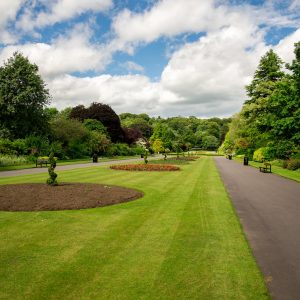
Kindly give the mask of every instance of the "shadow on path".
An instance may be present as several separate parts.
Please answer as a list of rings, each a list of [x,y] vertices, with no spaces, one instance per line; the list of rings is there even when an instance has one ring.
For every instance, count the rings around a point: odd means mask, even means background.
[[[258,169],[248,166],[244,166],[236,161],[228,160],[223,157],[216,157],[215,161],[228,192],[231,197],[234,206],[242,224],[248,240],[258,263],[266,280],[272,299],[276,299],[293,300],[300,299],[300,184],[296,182],[271,174],[265,173],[260,173]]]

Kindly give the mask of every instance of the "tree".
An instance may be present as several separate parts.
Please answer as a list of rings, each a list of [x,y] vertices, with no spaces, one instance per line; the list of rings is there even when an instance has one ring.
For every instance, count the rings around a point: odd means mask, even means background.
[[[300,41],[294,44],[295,49],[294,50],[295,58],[292,62],[291,64],[286,64],[287,68],[292,71],[293,75],[292,76],[295,82],[298,93],[298,97],[300,98]]]
[[[119,117],[109,105],[93,102],[90,107],[86,108],[82,105],[77,106],[73,108],[70,114],[70,118],[76,119],[82,122],[83,120],[88,119],[94,119],[99,121],[106,127],[112,141],[112,142],[123,141],[124,139],[124,134],[121,125]]]
[[[215,136],[211,135],[208,135],[204,137],[203,140],[202,144],[204,149],[209,150],[215,150],[217,149],[219,145],[219,141],[218,140]]]
[[[285,75],[281,70],[283,63],[279,56],[271,49],[261,58],[259,65],[256,71],[255,70],[254,78],[250,85],[246,86],[246,90],[248,95],[250,99],[245,103],[251,103],[255,102],[260,98],[264,98],[270,95],[274,87],[274,83],[280,80]]]
[[[100,133],[107,134],[107,131],[105,127],[100,121],[93,119],[85,119],[83,122],[84,127],[88,129],[90,131],[96,131]]]
[[[47,132],[47,118],[45,118],[43,109],[50,99],[49,93],[43,80],[38,73],[38,66],[29,62],[28,58],[17,52],[15,52],[12,57],[8,59],[0,69],[0,129],[8,134],[13,138],[22,138],[28,135],[37,134],[43,134]]]
[[[163,143],[160,139],[156,139],[153,143],[152,148],[154,151],[155,152],[157,153],[165,151],[164,150]]]

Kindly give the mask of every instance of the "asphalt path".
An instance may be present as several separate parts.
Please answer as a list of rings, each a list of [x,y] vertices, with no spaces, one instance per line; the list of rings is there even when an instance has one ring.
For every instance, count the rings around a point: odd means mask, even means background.
[[[264,276],[271,295],[272,299],[289,300],[295,300],[300,299],[300,183],[273,174],[265,173],[261,173],[258,169],[221,157],[216,157],[215,161],[228,192],[231,198],[237,214],[238,215],[251,248],[259,266]]]
[[[89,163],[75,164],[59,166],[59,162],[55,170],[56,171],[68,170],[80,168],[94,167],[98,167],[104,165],[120,164],[124,163],[135,162],[144,161],[144,159],[140,158],[132,158],[134,159],[114,160],[101,162],[100,160],[98,163]],[[32,174],[47,173],[49,168],[45,167],[38,167],[36,168],[18,170],[4,171],[0,172],[0,177],[9,177],[25,175]],[[154,157],[152,158],[148,158],[148,160],[154,159],[159,157]]]

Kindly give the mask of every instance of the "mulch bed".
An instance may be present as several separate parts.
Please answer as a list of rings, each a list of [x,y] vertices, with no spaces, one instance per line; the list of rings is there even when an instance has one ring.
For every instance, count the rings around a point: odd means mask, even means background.
[[[129,164],[125,165],[113,165],[109,167],[112,169],[117,170],[136,171],[176,171],[180,170],[180,168],[176,166],[172,165],[160,164]]]
[[[77,183],[64,183],[53,187],[46,184],[22,184],[0,185],[0,211],[41,211],[64,210],[74,210],[86,208],[93,208],[131,201],[139,198],[143,196],[143,193],[135,190],[121,187],[95,184]]]

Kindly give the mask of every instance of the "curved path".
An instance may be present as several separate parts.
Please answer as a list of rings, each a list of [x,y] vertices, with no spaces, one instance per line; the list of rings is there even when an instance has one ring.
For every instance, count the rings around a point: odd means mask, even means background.
[[[107,161],[95,163],[90,162],[90,163],[75,164],[59,166],[59,163],[57,166],[55,170],[57,171],[74,169],[79,168],[93,167],[97,167],[102,165],[121,164],[121,163],[134,162],[142,161],[145,159],[137,158],[131,158],[133,159],[115,160]],[[10,177],[23,175],[34,174],[45,173],[49,172],[47,167],[43,167],[43,168],[38,167],[38,168],[25,169],[19,170],[4,171],[0,172],[0,177]],[[157,158],[157,157],[147,159],[149,160]]]
[[[260,173],[258,169],[247,166],[244,166],[240,163],[220,157],[216,157],[215,161],[228,192],[230,195],[234,206],[242,224],[246,235],[258,264],[261,269],[267,283],[272,299],[295,300],[300,298],[300,183],[280,177],[276,175],[267,173]]]

